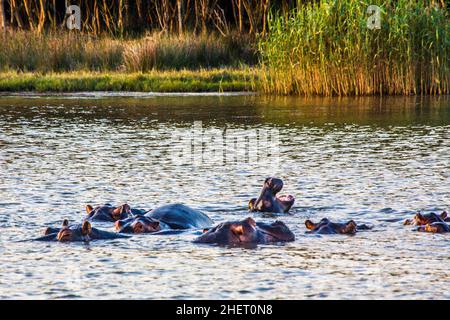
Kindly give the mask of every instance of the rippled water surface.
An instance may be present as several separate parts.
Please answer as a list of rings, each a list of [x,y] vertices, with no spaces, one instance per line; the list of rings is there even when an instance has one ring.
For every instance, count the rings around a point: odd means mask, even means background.
[[[425,212],[450,210],[450,98],[396,98],[318,99],[274,98],[256,96],[113,96],[67,95],[58,97],[0,97],[0,298],[171,298],[230,299],[365,298],[373,299],[396,298],[450,298],[450,235],[416,233],[401,223],[419,209]],[[206,212],[216,222],[253,216],[256,220],[272,221],[280,218],[294,231],[297,241],[283,245],[262,245],[255,248],[221,247],[193,244],[194,232],[177,235],[141,235],[126,239],[67,244],[20,241],[40,236],[46,226],[58,226],[65,217],[76,223],[84,217],[84,205],[107,203],[128,203],[133,206],[148,209],[168,203],[181,202]],[[189,137],[196,123],[202,130],[223,137],[215,142],[202,141],[201,148],[220,145],[231,132],[246,135],[250,132],[277,133],[276,152],[259,152],[255,163],[245,152],[232,159],[224,157],[211,162],[209,151],[200,160],[176,162],[173,156],[174,150],[185,148],[185,139],[173,139],[174,135]],[[248,199],[257,195],[266,176],[277,176],[284,180],[284,192],[296,195],[296,204],[290,215],[264,216],[247,213],[246,206]],[[375,225],[374,230],[350,236],[314,236],[305,234],[304,219],[318,220],[324,217],[341,221],[350,219]],[[95,227],[112,230],[112,225],[96,222]]]

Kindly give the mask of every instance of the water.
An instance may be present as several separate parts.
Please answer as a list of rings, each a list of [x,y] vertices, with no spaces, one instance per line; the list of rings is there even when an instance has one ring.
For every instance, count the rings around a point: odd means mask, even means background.
[[[144,298],[256,299],[353,298],[383,299],[388,298],[450,298],[450,235],[417,233],[402,225],[402,220],[412,216],[416,210],[431,211],[449,210],[450,139],[450,97],[428,98],[400,98],[318,99],[274,98],[248,95],[240,96],[110,96],[80,94],[75,96],[45,97],[0,96],[0,298],[99,298],[103,299]],[[41,235],[46,226],[58,226],[65,217],[76,223],[84,217],[84,205],[106,203],[125,203],[148,209],[167,203],[181,202],[208,213],[215,222],[252,216],[258,220],[282,219],[295,233],[297,241],[283,245],[262,245],[255,248],[231,248],[192,244],[193,233],[159,236],[141,235],[126,239],[73,244],[20,242]],[[202,130],[249,132],[255,130],[279,133],[279,152],[258,158],[256,165],[242,158],[220,162],[199,162],[174,163],[171,153],[182,144],[182,140],[171,140],[174,134],[188,135],[193,126],[201,121]],[[296,203],[291,215],[268,217],[246,212],[247,199],[257,196],[264,178],[271,175],[283,178],[285,185],[283,192],[296,195]],[[351,219],[376,226],[372,231],[359,233],[355,236],[314,236],[305,234],[304,219],[318,220],[323,217],[343,221]],[[112,229],[110,224],[95,223],[98,228]]]

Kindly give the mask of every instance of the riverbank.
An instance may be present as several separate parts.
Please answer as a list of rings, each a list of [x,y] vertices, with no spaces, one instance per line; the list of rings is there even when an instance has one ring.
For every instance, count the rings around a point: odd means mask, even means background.
[[[176,33],[150,28],[147,32],[118,34],[105,32],[82,32],[53,28],[39,30],[19,28],[7,28],[0,36],[0,91],[13,92],[25,91],[48,92],[105,91],[169,92],[210,92],[255,91],[278,95],[329,96],[398,95],[450,95],[450,17],[444,5],[432,2],[378,0],[379,26],[370,25],[367,10],[372,1],[344,0],[300,3],[282,13],[274,8],[264,21],[265,31],[244,33],[236,29],[227,29],[227,32],[199,32],[195,29]]]
[[[0,91],[9,92],[27,91],[44,92],[69,92],[92,91],[126,91],[149,92],[228,92],[241,91],[246,92],[255,90],[258,86],[257,73],[255,69],[248,68],[242,69],[236,69],[222,68],[224,69],[181,70],[138,72],[127,73],[121,72],[98,72],[82,71],[55,73],[34,73],[6,72],[0,73]]]

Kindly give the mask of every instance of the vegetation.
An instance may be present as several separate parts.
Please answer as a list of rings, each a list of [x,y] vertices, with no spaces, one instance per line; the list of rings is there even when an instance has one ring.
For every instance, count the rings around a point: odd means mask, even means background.
[[[450,24],[448,12],[437,1],[389,0],[376,0],[364,1],[342,0],[304,4],[291,11],[288,18],[275,14],[269,17],[269,36],[260,42],[260,51],[262,55],[261,81],[263,91],[280,94],[353,95],[380,94],[450,94]],[[381,9],[381,30],[367,28],[367,7],[371,4],[377,4]]]
[[[73,0],[69,1],[55,0],[0,0],[4,4],[0,8],[0,26],[2,15],[8,25],[16,29],[26,29],[40,33],[46,30],[59,30],[66,23],[66,3],[79,6],[81,11],[81,32],[95,34],[107,33],[113,35],[137,34],[157,29],[164,33],[171,33],[182,34],[188,30],[196,34],[216,31],[224,35],[228,34],[231,30],[236,30],[240,33],[248,33],[253,34],[265,32],[267,17],[270,7],[279,8],[284,11],[288,10],[298,1],[286,0],[271,1],[267,0],[154,0],[150,1],[140,0],[133,1],[125,0]]]
[[[0,50],[0,71],[16,70],[21,71],[55,72],[83,70],[88,71],[127,71],[131,72],[140,71],[176,69],[189,69],[231,67],[237,68],[242,65],[253,65],[257,63],[256,46],[246,35],[231,34],[227,36],[185,34],[181,36],[160,35],[156,33],[135,39],[115,39],[108,36],[91,36],[86,34],[68,33],[63,32],[40,34],[23,31],[17,31],[0,36],[1,43]]]
[[[449,14],[444,0],[271,0],[157,0],[153,1],[103,0],[84,1],[36,0],[0,0],[0,90],[53,90],[57,91],[80,90],[194,91],[229,90],[261,90],[268,93],[314,95],[427,94],[450,94],[450,27]],[[81,31],[66,29],[66,2],[81,6]],[[367,28],[368,6],[374,4],[381,8],[381,29]]]
[[[241,91],[250,91],[255,84],[255,71],[251,69],[237,70],[227,69],[204,70],[152,71],[144,73],[94,72],[84,72],[78,71],[66,73],[50,73],[46,74],[36,73],[26,73],[6,72],[0,73],[0,91],[28,91],[45,92],[49,91],[60,92],[91,91],[130,91],[153,92],[218,92]]]

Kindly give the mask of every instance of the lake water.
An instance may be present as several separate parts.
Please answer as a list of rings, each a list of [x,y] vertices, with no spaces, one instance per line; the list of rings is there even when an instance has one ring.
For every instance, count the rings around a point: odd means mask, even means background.
[[[425,299],[450,299],[450,234],[431,234],[415,232],[401,222],[419,210],[426,212],[450,210],[450,97],[424,98],[279,98],[251,95],[139,95],[78,94],[53,97],[0,96],[0,298],[27,298],[174,299],[185,298],[214,299],[301,299],[305,298],[372,299],[400,298]],[[282,245],[260,245],[255,248],[223,247],[192,244],[195,234],[188,232],[178,235],[140,235],[127,239],[68,244],[20,241],[40,236],[46,226],[59,226],[65,217],[76,223],[85,216],[84,205],[108,203],[118,204],[126,202],[135,207],[148,209],[169,203],[181,202],[207,213],[216,222],[252,217],[269,222],[280,218],[295,232],[296,241]],[[293,194],[297,200],[290,215],[266,216],[246,212],[247,200],[258,195],[263,181],[268,175],[284,179],[283,193]],[[317,236],[305,234],[304,219],[319,220],[324,217],[339,221],[353,220],[373,224],[375,229],[352,236]],[[247,142],[230,143],[235,136],[245,136]],[[96,227],[112,230],[110,223],[95,223]]]

